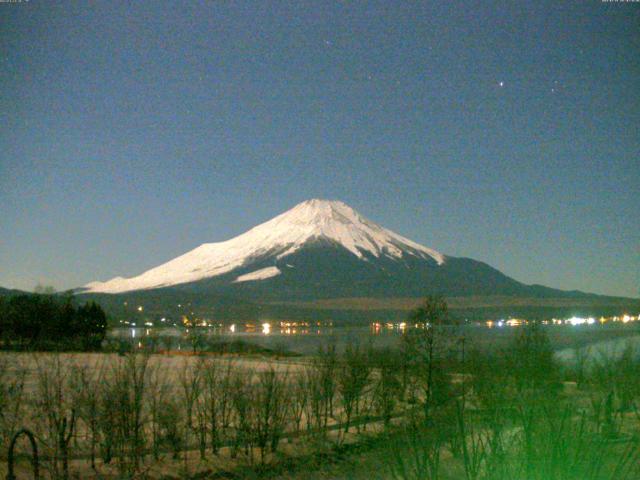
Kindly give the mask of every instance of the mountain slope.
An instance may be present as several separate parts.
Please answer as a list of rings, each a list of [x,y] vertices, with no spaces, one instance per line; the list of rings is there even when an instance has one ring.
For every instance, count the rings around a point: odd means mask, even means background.
[[[84,287],[86,292],[118,293],[135,290],[159,288],[193,282],[222,275],[240,268],[259,263],[266,258],[276,261],[288,257],[306,246],[320,241],[331,242],[342,248],[359,260],[366,261],[370,257],[400,259],[408,255],[442,265],[445,257],[441,254],[392,232],[366,219],[342,202],[317,200],[313,199],[302,203],[269,221],[258,226],[239,236],[224,242],[204,244],[185,254],[133,278],[118,277],[106,282],[92,282]],[[279,274],[272,269],[272,276]]]
[[[566,297],[587,295],[580,292],[566,292],[545,287],[524,285],[484,263],[471,259],[446,256],[388,230],[362,216],[340,201],[309,200],[235,238],[222,242],[204,244],[168,262],[132,278],[117,277],[106,282],[92,282],[81,289],[81,293],[103,293],[110,294],[152,290],[201,295],[217,295],[260,302],[358,297],[416,297],[435,293],[447,296],[496,295],[539,297]]]

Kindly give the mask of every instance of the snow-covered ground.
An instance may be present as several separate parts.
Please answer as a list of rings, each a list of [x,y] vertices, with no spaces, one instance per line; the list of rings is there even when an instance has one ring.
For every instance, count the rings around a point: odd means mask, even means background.
[[[235,282],[240,282],[260,280],[270,278],[278,275],[282,272],[277,267],[273,266],[264,268],[242,275],[236,278]]]
[[[633,354],[636,358],[640,358],[640,335],[636,335],[629,337],[612,339],[599,341],[579,348],[565,348],[560,350],[555,353],[557,359],[564,363],[569,364],[575,363],[578,358],[582,358],[586,361],[587,366],[596,362],[619,359],[628,349],[631,349]]]

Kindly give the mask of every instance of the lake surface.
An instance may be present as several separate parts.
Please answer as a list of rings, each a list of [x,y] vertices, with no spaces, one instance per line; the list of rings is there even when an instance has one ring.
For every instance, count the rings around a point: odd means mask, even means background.
[[[197,333],[213,339],[228,342],[236,340],[252,343],[266,348],[291,351],[303,354],[311,354],[316,352],[321,345],[334,344],[340,349],[349,343],[360,343],[369,344],[376,348],[395,347],[399,345],[406,329],[402,324],[388,325],[375,323],[368,326],[319,326],[287,327],[259,325],[227,325],[223,327],[197,327]],[[576,349],[585,348],[590,345],[594,347],[591,351],[593,355],[602,349],[613,352],[622,347],[627,338],[636,336],[640,340],[640,325],[621,324],[597,325],[568,325],[543,327],[547,331],[551,344],[561,359],[570,360]],[[465,342],[469,349],[493,349],[506,347],[521,327],[499,327],[489,328],[483,325],[469,324],[464,326],[447,327],[447,335],[453,339],[465,338]],[[190,336],[195,329],[175,328],[147,328],[134,327],[112,329],[109,333],[110,337],[130,340],[134,345],[143,344],[145,336],[171,337],[173,344],[172,349],[182,350],[191,348]]]
[[[238,341],[247,342],[271,349],[281,349],[303,354],[315,353],[321,345],[335,344],[339,349],[349,343],[369,343],[377,348],[392,347],[398,344],[402,337],[398,329],[380,329],[376,331],[375,327],[362,326],[346,327],[321,327],[273,329],[260,327],[253,329],[247,329],[238,325],[232,329],[227,326],[223,328],[213,328],[197,329],[209,338],[227,342]],[[188,337],[194,329],[172,328],[135,328],[118,328],[111,330],[110,336],[118,338],[126,338],[135,342],[143,342],[143,338],[150,335],[174,337],[175,348],[180,350],[192,348]]]

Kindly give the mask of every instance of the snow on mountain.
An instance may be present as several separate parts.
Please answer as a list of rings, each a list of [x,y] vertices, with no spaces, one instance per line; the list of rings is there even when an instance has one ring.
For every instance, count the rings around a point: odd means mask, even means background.
[[[272,266],[254,271],[240,276],[235,279],[233,283],[236,283],[250,281],[261,280],[273,277],[279,275],[281,272],[278,267]]]
[[[84,286],[86,292],[118,293],[127,291],[157,288],[191,282],[228,273],[239,267],[248,266],[255,260],[269,256],[280,259],[295,252],[313,240],[328,240],[342,246],[358,258],[366,260],[365,253],[377,257],[384,255],[391,258],[401,258],[406,254],[436,261],[439,266],[445,262],[444,255],[392,232],[365,218],[343,202],[313,199],[301,203],[284,213],[232,239],[222,242],[204,244],[181,256],[132,278],[117,277],[105,282],[92,282]],[[239,276],[235,282],[265,279],[281,273],[276,267],[269,267]]]

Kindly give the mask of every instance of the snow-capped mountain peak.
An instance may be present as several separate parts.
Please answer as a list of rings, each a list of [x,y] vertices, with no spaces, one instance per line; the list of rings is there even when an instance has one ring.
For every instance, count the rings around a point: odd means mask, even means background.
[[[392,232],[365,218],[343,202],[315,199],[311,199],[297,205],[293,208],[270,221],[255,228],[247,233],[255,232],[259,234],[273,232],[278,232],[279,241],[284,244],[289,243],[282,237],[289,237],[291,246],[286,250],[278,255],[282,257],[295,251],[308,240],[315,238],[334,241],[342,246],[358,257],[362,257],[365,252],[377,257],[385,253],[393,257],[401,257],[406,247],[428,255],[436,260],[439,264],[444,261],[444,257],[436,251],[427,248]]]
[[[258,259],[263,259],[267,256],[274,258],[274,262],[295,252],[312,241],[322,240],[332,242],[346,249],[358,258],[365,259],[367,254],[377,258],[383,255],[392,258],[401,258],[406,254],[434,260],[439,266],[446,259],[443,255],[392,232],[365,218],[343,202],[313,199],[301,203],[280,215],[232,239],[222,242],[204,244],[185,254],[135,277],[129,278],[118,277],[106,282],[93,282],[85,286],[85,291],[115,293],[136,290],[157,288],[191,282],[224,274],[241,267],[249,266]],[[250,273],[238,277],[237,281],[254,281],[269,278],[281,273],[277,268],[268,270],[264,269],[254,275]]]

